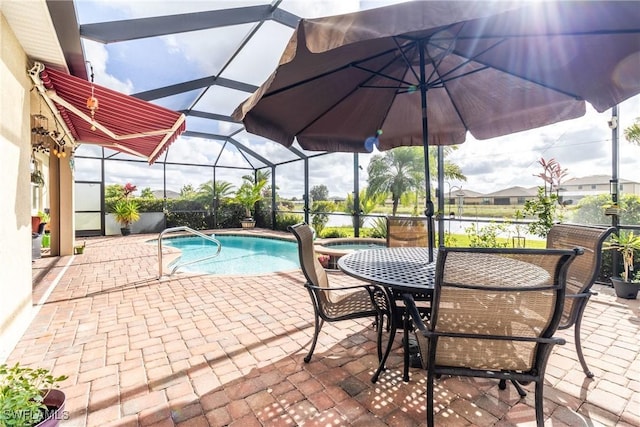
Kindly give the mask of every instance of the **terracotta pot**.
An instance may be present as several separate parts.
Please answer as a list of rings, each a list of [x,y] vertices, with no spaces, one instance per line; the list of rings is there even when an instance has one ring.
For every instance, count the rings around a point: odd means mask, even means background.
[[[44,404],[54,409],[47,412],[47,417],[34,427],[57,427],[62,419],[67,419],[68,415],[64,410],[66,398],[65,394],[60,390],[54,389],[49,391],[44,400]]]
[[[610,278],[616,294],[619,298],[630,299],[636,299],[638,292],[640,289],[640,283],[627,282],[619,278]]]

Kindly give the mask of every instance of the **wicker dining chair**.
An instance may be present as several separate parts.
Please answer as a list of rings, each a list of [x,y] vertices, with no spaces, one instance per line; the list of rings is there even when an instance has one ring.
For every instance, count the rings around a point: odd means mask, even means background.
[[[594,376],[587,366],[583,353],[581,343],[581,322],[584,311],[591,296],[596,294],[590,290],[597,278],[601,267],[603,243],[615,229],[614,227],[602,227],[568,224],[554,224],[547,236],[547,248],[568,249],[578,246],[584,248],[584,254],[576,259],[570,266],[568,270],[564,309],[559,329],[567,329],[574,326],[575,345],[578,357],[585,375],[590,378]]]
[[[386,216],[387,236],[387,247],[427,247],[429,242],[428,233],[428,217],[412,217]],[[394,292],[394,296],[397,301],[395,314],[396,318],[396,324],[403,326],[403,353],[404,357],[403,378],[405,382],[409,381],[409,367],[412,363],[410,357],[409,331],[412,327],[411,321],[402,301],[402,296],[398,292]],[[414,301],[420,301],[420,305],[418,308],[424,320],[427,320],[430,314],[430,305],[432,294],[431,292],[414,292],[413,297]]]
[[[304,360],[308,364],[316,347],[318,337],[324,321],[333,322],[351,319],[374,317],[378,333],[377,353],[380,361],[382,357],[382,327],[384,316],[390,313],[386,292],[377,285],[367,284],[338,287],[330,286],[326,271],[319,262],[313,246],[313,231],[310,226],[305,223],[299,223],[288,228],[297,239],[300,265],[306,279],[304,286],[308,291],[313,305],[315,321],[314,328],[314,334],[310,349]],[[334,291],[352,291],[338,293]]]
[[[411,294],[403,294],[403,298],[417,328],[416,333],[424,366],[427,372],[427,426],[434,426],[434,383],[436,376],[450,375],[500,379],[502,389],[508,379],[518,387],[517,383],[535,382],[535,409],[537,426],[543,426],[543,382],[547,361],[554,345],[566,343],[563,339],[554,337],[562,315],[567,267],[582,250],[477,248],[441,248],[438,253],[433,304],[430,320],[425,324],[417,310]]]
[[[387,247],[428,247],[428,218],[424,217],[410,217],[386,216],[387,236]]]

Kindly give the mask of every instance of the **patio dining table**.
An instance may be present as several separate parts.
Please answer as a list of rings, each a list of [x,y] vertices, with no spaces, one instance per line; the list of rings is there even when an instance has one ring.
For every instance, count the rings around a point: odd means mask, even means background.
[[[429,262],[429,249],[425,247],[394,247],[356,251],[338,259],[338,267],[347,275],[382,286],[385,290],[390,308],[390,335],[386,350],[380,361],[379,366],[372,378],[372,382],[376,382],[380,373],[384,370],[386,361],[390,352],[397,328],[396,315],[399,311],[396,301],[401,300],[403,294],[410,294],[414,300],[425,301],[432,301],[434,291],[437,250],[434,250],[433,262]],[[474,280],[482,279],[480,282],[495,281],[496,285],[515,287],[523,286],[529,283],[546,283],[551,279],[547,270],[531,263],[501,257],[491,254],[480,257],[475,257],[472,263],[459,266],[465,271],[473,271]],[[403,312],[404,344],[404,367],[403,380],[408,381],[409,354],[408,333],[410,322],[408,313]],[[497,265],[504,274],[500,277],[493,276]],[[483,268],[490,263],[494,269]],[[482,277],[490,274],[490,279]]]
[[[425,247],[393,247],[355,251],[342,257],[338,261],[338,268],[348,275],[366,281],[380,285],[385,289],[390,307],[390,335],[386,350],[371,381],[376,382],[380,374],[384,370],[386,361],[390,352],[397,327],[396,322],[396,313],[398,309],[395,302],[401,298],[402,293],[410,293],[416,295],[416,299],[421,300],[431,301],[435,282],[435,261],[437,253],[434,249],[433,262],[429,262],[429,249]],[[409,363],[408,338],[408,325],[404,326],[404,366],[403,381],[409,381],[408,367]],[[408,321],[406,313],[404,322]]]

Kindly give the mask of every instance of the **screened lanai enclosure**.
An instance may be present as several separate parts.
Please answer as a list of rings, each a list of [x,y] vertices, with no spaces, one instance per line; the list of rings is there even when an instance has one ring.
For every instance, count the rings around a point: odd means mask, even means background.
[[[253,175],[258,171],[270,173],[271,200],[265,199],[261,204],[268,228],[275,222],[277,196],[302,201],[291,210],[309,222],[309,189],[317,185],[327,185],[333,198],[343,199],[354,190],[357,198],[359,181],[367,178],[357,155],[305,151],[296,145],[288,148],[245,131],[242,124],[230,118],[233,110],[256,90],[274,69],[284,48],[300,18],[352,11],[359,8],[381,6],[378,1],[365,6],[359,2],[338,2],[329,8],[312,6],[309,2],[286,1],[262,1],[162,2],[150,7],[142,2],[116,3],[117,7],[94,2],[75,2],[80,30],[80,41],[87,63],[84,67],[94,73],[96,83],[124,91],[134,88],[133,96],[185,114],[187,131],[150,165],[139,157],[96,145],[82,144],[75,150],[76,235],[115,234],[105,212],[104,193],[106,185],[131,183],[139,189],[151,189],[160,202],[152,219],[133,225],[134,231],[156,231],[163,225],[159,219],[171,209],[171,199],[187,187],[197,190],[202,184],[228,182],[236,189],[241,185],[243,176]],[[208,225],[220,225],[216,213],[220,201],[212,199],[208,205],[211,212],[199,212],[212,218]],[[103,54],[109,58],[109,76],[101,64]],[[183,211],[193,208],[183,204],[175,209]]]
[[[146,205],[143,218],[132,226],[134,232],[156,232],[188,215],[202,218],[202,229],[228,226],[228,212],[221,212],[221,199],[212,196],[199,205],[176,201],[176,197],[209,186],[230,182],[233,190],[240,188],[245,176],[268,173],[270,193],[260,204],[259,226],[274,228],[279,214],[295,214],[309,223],[312,207],[310,191],[314,186],[326,185],[331,199],[342,200],[352,197],[354,206],[359,206],[358,196],[367,183],[367,166],[374,153],[332,153],[304,150],[295,141],[290,148],[247,132],[242,123],[232,117],[233,111],[258,89],[278,67],[280,58],[301,18],[313,18],[365,10],[402,2],[398,0],[370,1],[235,0],[227,1],[118,2],[84,1],[64,2],[46,1],[56,28],[70,33],[60,39],[67,54],[71,74],[185,115],[186,130],[149,164],[148,160],[122,151],[80,141],[74,153],[76,236],[117,234],[118,230],[105,203],[105,191],[113,184],[124,185],[128,183],[153,194],[155,201]],[[496,162],[492,155],[453,156],[465,173],[483,168],[493,171],[513,166],[519,171],[510,178],[509,185],[520,185],[518,179],[535,175],[535,164],[540,152],[554,152],[540,144],[534,158],[521,158],[517,152],[508,160],[515,165]],[[618,178],[618,159],[601,148],[617,142],[618,131],[606,125],[612,114],[607,113],[591,142],[598,142],[598,166],[610,174],[614,183]],[[441,173],[439,181],[432,175],[433,188],[441,188],[437,212],[444,212],[445,204],[461,204],[462,183],[443,181]],[[354,225],[356,237],[362,223],[359,209],[346,209],[331,214],[335,224]],[[507,152],[528,136],[522,133],[511,140],[504,136],[499,143],[509,142]],[[636,114],[638,102],[636,97],[620,109]],[[580,133],[568,127],[562,135]],[[436,165],[443,168],[441,151]],[[284,204],[281,200],[296,201]]]

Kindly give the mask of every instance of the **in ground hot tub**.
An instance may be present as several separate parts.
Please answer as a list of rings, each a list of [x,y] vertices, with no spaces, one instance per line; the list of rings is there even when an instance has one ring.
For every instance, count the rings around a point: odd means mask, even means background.
[[[356,250],[361,250],[386,247],[386,240],[379,238],[328,238],[324,239],[317,239],[314,245],[315,250],[318,255],[325,255],[329,256],[328,267],[326,268],[337,269],[337,260],[342,256]]]

